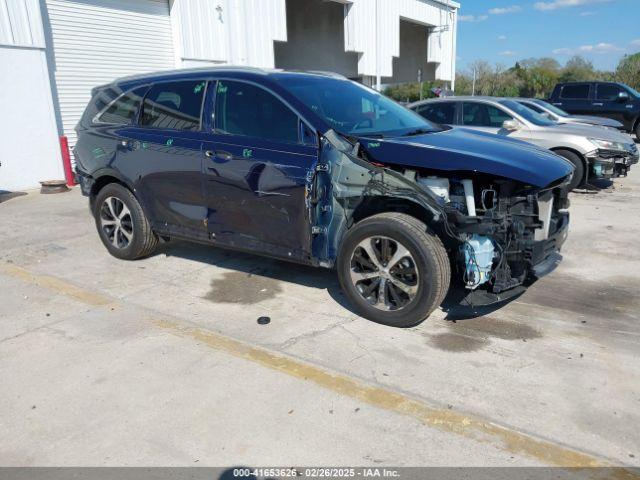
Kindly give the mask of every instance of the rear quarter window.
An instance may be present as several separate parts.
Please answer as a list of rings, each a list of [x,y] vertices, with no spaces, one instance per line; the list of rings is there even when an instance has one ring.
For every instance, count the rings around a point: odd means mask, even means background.
[[[200,120],[206,86],[206,82],[202,80],[196,81],[184,81],[160,83],[151,87],[144,100],[140,124],[148,127],[177,130],[196,131],[200,129]]]
[[[98,123],[121,125],[128,125],[134,123],[138,110],[148,87],[144,86],[123,94],[111,103],[100,113],[96,117],[94,121]]]

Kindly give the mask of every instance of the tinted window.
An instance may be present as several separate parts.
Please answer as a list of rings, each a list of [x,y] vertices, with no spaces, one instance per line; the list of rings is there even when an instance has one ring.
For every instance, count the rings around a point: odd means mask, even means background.
[[[542,108],[538,106],[533,103],[525,102],[517,102],[528,108],[529,108],[537,113],[543,114],[545,112]]]
[[[590,88],[589,84],[578,84],[576,85],[565,85],[562,89],[561,98],[566,99],[589,99],[589,92]]]
[[[501,128],[504,121],[513,119],[512,117],[502,110],[487,104],[465,102],[463,105],[463,125],[497,128]]]
[[[525,106],[513,100],[500,100],[499,103],[507,108],[511,112],[521,116],[526,120],[538,126],[552,126],[557,123]]]
[[[126,125],[133,123],[139,107],[147,87],[142,87],[127,93],[121,96],[112,103],[97,119],[98,122],[102,123]]]
[[[546,110],[551,112],[558,116],[563,117],[567,117],[570,115],[565,111],[563,110],[550,103],[546,102],[542,100],[534,100],[538,105],[542,105]]]
[[[276,79],[304,104],[330,125],[335,130],[343,134],[352,136],[376,134],[393,136],[407,134],[418,130],[430,132],[441,130],[416,113],[401,106],[378,92],[350,80],[316,75],[285,74]]]
[[[455,104],[451,102],[427,104],[418,107],[416,110],[421,116],[433,122],[441,124],[454,124],[455,112]]]
[[[271,93],[259,87],[249,84],[239,82],[219,81],[217,89],[215,114],[217,130],[225,133],[293,143],[298,141],[298,116],[288,107]]]
[[[141,120],[141,125],[159,128],[194,131],[200,130],[200,116],[206,84],[204,81],[182,81],[156,84],[152,87],[145,98]]]
[[[597,87],[597,100],[603,100],[612,101],[617,99],[620,92],[625,91],[621,87],[611,84],[598,84]]]

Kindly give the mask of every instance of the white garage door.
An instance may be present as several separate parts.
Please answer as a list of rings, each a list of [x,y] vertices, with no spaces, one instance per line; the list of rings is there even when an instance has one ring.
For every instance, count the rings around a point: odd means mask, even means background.
[[[75,127],[90,97],[92,87],[107,83],[121,76],[174,68],[173,42],[169,12],[168,0],[46,0],[49,20],[51,28],[58,99],[64,132],[68,136],[71,147],[75,144]]]

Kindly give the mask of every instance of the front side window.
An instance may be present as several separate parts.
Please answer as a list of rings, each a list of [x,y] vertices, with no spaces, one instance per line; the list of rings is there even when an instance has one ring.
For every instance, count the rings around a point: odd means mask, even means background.
[[[455,103],[451,102],[427,104],[418,107],[415,111],[428,120],[440,124],[445,124],[449,125],[454,124],[455,112]]]
[[[597,88],[596,98],[599,100],[609,101],[613,101],[617,100],[620,93],[624,91],[621,87],[611,84],[598,84]]]
[[[260,87],[246,83],[230,81],[219,81],[217,86],[215,112],[216,130],[221,133],[245,136],[280,142],[295,143],[299,141],[298,116],[286,105],[271,93]]]
[[[97,118],[97,122],[102,123],[120,125],[129,125],[133,123],[144,95],[148,87],[142,87],[123,94],[107,107]]]
[[[144,100],[141,118],[141,125],[157,128],[192,131],[200,130],[200,116],[207,82],[201,81],[183,81],[162,83],[153,85]]]
[[[463,105],[463,125],[496,128],[501,128],[504,121],[514,119],[512,117],[502,110],[488,104],[465,102]]]
[[[589,84],[577,84],[575,85],[565,85],[562,89],[561,98],[566,99],[589,99],[589,94],[590,88]]]

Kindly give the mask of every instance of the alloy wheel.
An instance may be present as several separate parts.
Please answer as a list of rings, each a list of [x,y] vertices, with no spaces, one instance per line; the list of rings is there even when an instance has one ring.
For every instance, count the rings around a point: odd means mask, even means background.
[[[133,223],[130,211],[123,201],[116,197],[107,197],[101,205],[100,214],[100,225],[103,232],[110,243],[117,249],[123,249],[129,246],[133,238]]]
[[[419,272],[415,261],[409,250],[399,242],[388,237],[380,236],[366,237],[357,245],[352,254],[350,269],[350,276],[354,286],[359,293],[369,304],[378,309],[387,311],[404,309],[417,296],[419,284]]]

